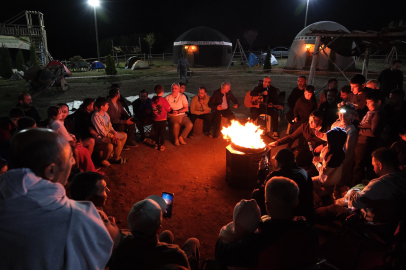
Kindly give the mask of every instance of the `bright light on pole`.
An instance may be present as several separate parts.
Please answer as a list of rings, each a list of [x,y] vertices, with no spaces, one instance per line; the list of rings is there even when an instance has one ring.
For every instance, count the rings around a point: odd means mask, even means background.
[[[306,9],[305,19],[304,28],[306,27],[307,23],[308,8],[309,4],[309,0],[307,0],[307,4]]]
[[[99,0],[89,0],[88,4],[89,2],[89,6],[90,5],[94,7],[100,6],[98,5],[100,4]]]
[[[89,0],[89,5],[93,6],[94,10],[95,27],[96,35],[97,52],[98,58],[99,63],[100,61],[99,44],[98,39],[98,35],[97,22],[96,11],[96,7],[98,7],[100,3],[99,0]]]

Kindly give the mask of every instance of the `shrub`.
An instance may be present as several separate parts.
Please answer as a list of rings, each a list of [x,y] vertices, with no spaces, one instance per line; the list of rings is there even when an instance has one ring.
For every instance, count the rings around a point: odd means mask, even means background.
[[[19,49],[16,55],[16,62],[17,70],[19,71],[23,71],[25,72],[24,64],[25,62],[21,49],[20,51]]]
[[[106,58],[106,67],[105,71],[107,75],[115,75],[117,74],[117,70],[116,69],[114,60],[112,56],[110,55],[109,54]]]
[[[12,68],[11,65],[11,59],[10,54],[8,48],[4,47],[1,47],[0,50],[0,76],[4,79],[9,79],[13,74]]]
[[[36,67],[40,66],[38,64],[38,57],[37,59],[35,44],[33,43],[31,43],[30,48],[30,63],[31,67]]]

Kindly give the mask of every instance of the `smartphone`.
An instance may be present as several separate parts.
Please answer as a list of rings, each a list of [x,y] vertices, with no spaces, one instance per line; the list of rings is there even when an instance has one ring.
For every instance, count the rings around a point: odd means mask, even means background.
[[[162,194],[162,198],[164,199],[166,203],[166,207],[164,215],[164,217],[170,218],[172,214],[173,200],[174,195],[173,193],[163,192]]]

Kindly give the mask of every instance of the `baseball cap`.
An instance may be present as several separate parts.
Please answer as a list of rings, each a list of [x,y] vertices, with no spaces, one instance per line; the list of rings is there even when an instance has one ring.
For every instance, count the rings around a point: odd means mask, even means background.
[[[162,221],[162,217],[166,207],[166,204],[163,198],[157,195],[151,195],[145,199],[134,204],[131,209],[128,215],[127,220],[129,228],[133,235],[142,236],[150,236],[156,233],[160,226]]]
[[[293,152],[289,149],[281,149],[276,155],[274,158],[275,159],[280,163],[284,164],[288,163],[296,161],[295,160],[295,156]]]

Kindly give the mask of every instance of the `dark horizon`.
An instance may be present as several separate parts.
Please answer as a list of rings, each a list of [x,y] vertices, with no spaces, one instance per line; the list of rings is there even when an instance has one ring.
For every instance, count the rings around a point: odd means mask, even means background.
[[[247,51],[248,46],[243,37],[244,30],[258,30],[258,36],[253,48],[255,50],[266,49],[268,45],[272,47],[279,46],[290,46],[293,39],[303,28],[305,18],[306,0],[295,0],[287,1],[279,0],[266,2],[256,0],[247,2],[226,0],[220,2],[212,0],[205,1],[204,4],[182,0],[178,1],[155,1],[145,2],[111,0],[101,2],[101,6],[97,9],[99,41],[115,36],[125,36],[133,34],[145,35],[151,32],[156,34],[157,40],[152,53],[172,52],[173,41],[184,32],[194,27],[207,26],[217,30],[227,36],[234,45],[238,37]],[[38,3],[23,0],[11,2],[7,8],[0,10],[1,23],[25,10],[39,11],[44,14],[45,26],[47,33],[49,51],[54,59],[64,60],[77,55],[87,58],[97,57],[94,25],[93,8],[89,6],[86,0],[78,0],[57,2],[45,0]],[[365,31],[370,30],[379,31],[393,21],[398,22],[406,17],[399,1],[394,0],[382,1],[352,1],[348,0],[334,1],[310,0],[307,25],[320,21],[333,21],[341,24],[351,31],[356,30]],[[147,51],[144,43],[143,51]]]

